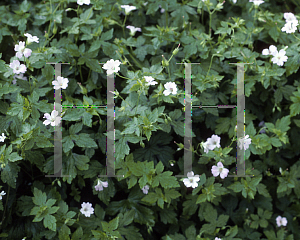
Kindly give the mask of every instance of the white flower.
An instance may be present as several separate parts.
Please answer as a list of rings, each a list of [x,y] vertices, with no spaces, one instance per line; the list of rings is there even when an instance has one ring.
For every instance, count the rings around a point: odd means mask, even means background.
[[[143,5],[145,6],[149,3],[147,2],[143,3]]]
[[[198,186],[198,181],[200,181],[200,179],[199,175],[195,175],[194,177],[194,172],[192,171],[190,172],[188,172],[187,175],[188,178],[183,179],[183,181],[186,187],[190,187],[195,188]]]
[[[264,49],[262,53],[264,55],[273,55],[273,57],[277,50],[277,47],[273,45],[271,45],[270,44],[269,49]]]
[[[283,32],[290,33],[294,33],[297,29],[298,24],[298,20],[294,20],[296,21],[289,21],[285,23],[284,27],[281,28],[282,33]]]
[[[287,219],[284,217],[279,216],[276,218],[276,222],[278,227],[282,226],[286,226],[287,224]]]
[[[130,35],[133,36],[134,36],[136,31],[140,31],[141,33],[141,28],[136,27],[128,25],[128,26],[125,27],[128,29],[130,29]]]
[[[236,4],[237,0],[232,0],[233,3]]]
[[[124,5],[120,5],[122,6],[120,7],[125,9],[125,14],[128,15],[132,10],[136,10],[136,7],[134,6]]]
[[[215,240],[223,240],[220,238],[216,237]],[[235,0],[235,1],[236,1],[237,0]]]
[[[51,117],[49,113],[45,113],[43,118],[47,118],[48,119],[44,121],[43,124],[47,126],[49,124],[51,124],[51,126],[58,126],[60,124],[61,118],[62,117],[57,117],[58,113],[58,111],[54,110],[53,110],[51,114]]]
[[[108,187],[108,182],[106,181],[107,182],[102,182],[102,181],[98,179],[98,183],[95,187],[96,191],[102,191],[103,189],[103,187]]]
[[[52,85],[54,85],[54,89],[57,90],[61,88],[64,89],[66,89],[68,85],[69,80],[66,78],[65,78],[58,76],[57,79],[57,81],[52,81]]]
[[[176,83],[172,82],[166,82],[168,83],[164,84],[164,86],[166,89],[166,91],[165,89],[163,93],[166,97],[167,96],[172,93],[173,94],[175,94],[173,95],[177,94],[177,87]]]
[[[284,12],[284,17],[287,23],[288,22],[293,21],[297,21],[297,19],[294,14],[290,12],[286,12],[285,14]]]
[[[84,4],[89,5],[90,4],[90,0],[77,0],[77,4],[79,5],[83,5]]]
[[[36,36],[32,36],[31,34],[27,33],[26,33],[23,35],[27,37],[27,43],[29,44],[33,42],[39,43],[39,38]]]
[[[249,2],[253,2],[254,4],[258,6],[262,3],[264,3],[264,1],[262,0],[249,0]]]
[[[223,180],[226,176],[227,178],[227,176],[229,172],[229,170],[225,168],[224,167],[222,163],[223,162],[219,162],[218,161],[217,166],[212,166],[212,167],[211,171],[214,177],[217,177],[220,173],[220,176]]]
[[[149,187],[150,186],[146,185],[142,188],[142,190],[144,194],[148,194]]]
[[[4,141],[6,137],[3,132],[1,137],[0,135],[0,142],[4,142]]]
[[[23,55],[27,58],[31,55],[32,50],[28,48],[25,48],[25,42],[22,41],[21,40],[17,46],[16,44],[14,50],[17,51],[16,56],[17,57],[20,59],[21,59]]]
[[[13,60],[12,64],[11,62],[9,66],[11,67],[9,68],[12,68],[14,73],[17,74],[21,73],[25,73],[27,69],[25,65],[23,64],[19,64],[21,63],[17,60]]]
[[[2,200],[2,196],[6,195],[6,194],[3,190],[0,194],[0,200]]]
[[[216,147],[220,148],[220,137],[217,135],[212,135],[212,137],[207,139],[207,148],[210,150],[214,150],[215,146]]]
[[[244,138],[244,149],[247,150],[248,149],[250,144],[251,144],[251,138],[249,138],[249,135],[244,136],[246,137],[239,139],[239,147],[242,151],[243,147],[242,145],[242,141]]]
[[[148,85],[154,85],[158,83],[155,81],[154,82],[154,78],[150,76],[144,76],[145,79],[147,83],[145,84]]]
[[[94,214],[94,208],[93,208],[91,203],[87,202],[88,203],[83,202],[81,205],[82,208],[81,208],[80,212],[86,216],[86,217],[90,217],[91,214]]]
[[[106,70],[107,70],[107,75],[110,75],[114,73],[115,72],[117,73],[120,69],[119,65],[122,63],[118,60],[114,61],[116,60],[110,59],[112,60],[107,61],[102,68]]]
[[[273,56],[274,56],[271,60],[272,62],[277,64],[279,66],[283,66],[284,62],[286,62],[288,58],[286,55],[285,57],[286,51],[282,49],[278,52],[277,50],[275,53]]]

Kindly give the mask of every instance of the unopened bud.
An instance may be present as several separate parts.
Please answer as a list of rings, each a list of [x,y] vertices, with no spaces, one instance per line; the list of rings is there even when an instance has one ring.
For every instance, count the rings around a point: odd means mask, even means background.
[[[176,55],[179,51],[179,49],[180,43],[176,49],[174,49],[173,54],[174,55]]]
[[[169,66],[169,65],[168,61],[164,58],[164,55],[162,55],[163,58],[162,63],[163,68],[164,67]]]
[[[141,140],[140,145],[140,146],[144,148],[145,146],[145,145]]]
[[[56,27],[56,23],[54,22],[53,34],[56,34],[57,33],[57,27]],[[54,20],[55,21],[55,20]]]

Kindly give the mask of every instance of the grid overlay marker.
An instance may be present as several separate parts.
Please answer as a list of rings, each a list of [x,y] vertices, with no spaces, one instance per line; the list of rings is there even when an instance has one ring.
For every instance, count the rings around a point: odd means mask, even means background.
[[[245,106],[244,83],[244,64],[252,64],[250,63],[229,63],[232,64],[237,64],[237,105],[228,105],[206,106],[192,106],[191,97],[191,64],[201,64],[199,63],[175,63],[178,64],[185,64],[185,114],[184,129],[185,133],[184,140],[184,175],[176,175],[176,177],[186,177],[188,172],[192,172],[192,153],[191,149],[192,137],[192,119],[191,121],[192,109],[193,107],[197,107],[201,108],[206,107],[229,108],[237,108],[237,139],[242,138],[242,146],[244,146],[245,125]],[[245,152],[244,147],[241,151],[237,145],[237,158],[236,175],[228,175],[228,177],[252,177],[255,175],[245,175]]]

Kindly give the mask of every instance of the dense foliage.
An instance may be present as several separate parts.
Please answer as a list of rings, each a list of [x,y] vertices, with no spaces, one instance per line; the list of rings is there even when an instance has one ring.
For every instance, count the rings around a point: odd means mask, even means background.
[[[149,239],[175,240],[216,239],[272,239],[285,240],[300,239],[299,220],[300,215],[299,138],[300,88],[299,84],[300,48],[299,20],[300,4],[295,0],[286,1],[230,0],[219,2],[215,0],[147,0],[65,0],[27,1],[8,0],[0,2],[0,113],[0,167],[1,171],[0,190],[0,238],[5,239],[74,239],[126,239],[130,240]],[[237,66],[232,63],[251,63],[244,66],[245,98],[245,137],[242,142],[236,136],[236,109],[210,107],[192,108],[192,132],[193,170],[184,178],[174,177],[184,173],[185,101],[185,65],[175,63],[201,63],[192,65],[192,106],[237,105]],[[110,74],[114,74],[115,86],[115,173],[124,177],[97,177],[106,174],[106,149],[107,109],[91,105],[107,105],[107,81]],[[70,177],[44,177],[54,173],[54,130],[59,121],[62,125],[62,174]],[[237,146],[243,149],[244,142],[246,174],[253,177],[228,177],[236,173]],[[87,105],[83,108],[63,108],[61,117],[54,110],[54,91],[60,89],[62,94],[62,105]],[[54,63],[63,63],[60,77],[55,76]]]

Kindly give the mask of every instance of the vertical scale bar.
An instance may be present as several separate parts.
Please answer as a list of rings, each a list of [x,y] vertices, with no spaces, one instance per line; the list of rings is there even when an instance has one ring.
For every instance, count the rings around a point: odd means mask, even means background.
[[[199,63],[184,63],[185,65],[185,115],[184,128],[185,132],[184,141],[184,175],[177,175],[174,177],[187,177],[187,173],[192,171],[192,155],[193,157],[192,150],[192,121],[191,116],[192,112],[191,99],[191,85],[192,87],[191,80],[191,64],[201,64]],[[175,63],[178,64],[184,64],[182,63]]]
[[[253,64],[251,63],[229,63],[232,64],[237,64],[237,139],[244,138],[245,134],[245,128],[244,130],[245,124],[245,105],[244,84],[244,64]],[[238,146],[238,141],[237,144],[237,175],[228,175],[228,177],[253,177],[253,175],[245,175],[245,152],[244,147],[243,147],[242,151]],[[244,146],[244,141],[243,139],[242,142],[242,146]]]
[[[70,177],[70,175],[62,175],[62,121],[58,124],[57,120],[56,120],[54,128],[54,175],[45,175],[45,177]],[[61,89],[57,89],[59,90],[54,90],[54,97],[55,99],[54,110],[58,111],[58,115],[56,116],[61,116],[62,107],[61,104],[61,97],[62,99]],[[47,63],[48,64],[55,64],[55,71],[54,73],[56,81],[58,76],[61,77],[61,65],[62,63]],[[69,63],[64,63],[62,64],[71,64]]]
[[[115,108],[114,99],[114,94],[112,93],[115,89],[114,74],[109,74],[111,75],[107,75],[107,156],[106,163],[107,171],[107,175],[98,175],[98,177],[125,177],[122,175],[115,176],[115,160],[114,156],[115,148],[115,132],[114,125],[115,113],[114,106]]]

